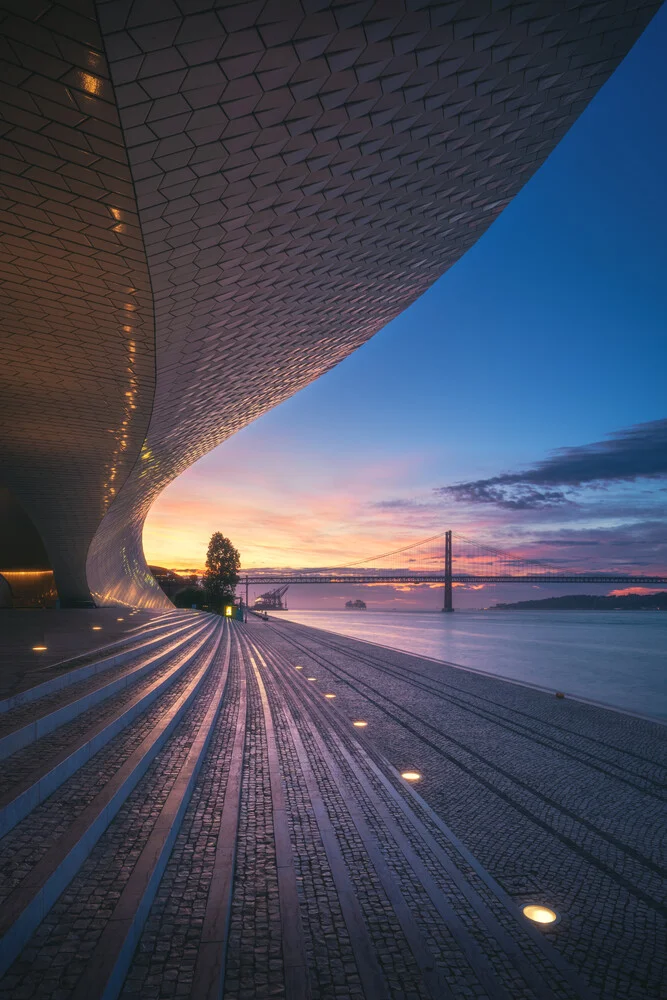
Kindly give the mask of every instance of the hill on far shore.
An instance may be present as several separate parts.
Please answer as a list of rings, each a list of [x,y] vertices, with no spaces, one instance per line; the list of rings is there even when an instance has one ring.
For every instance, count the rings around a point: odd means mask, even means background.
[[[569,595],[544,599],[523,601],[514,603],[500,603],[487,610],[643,610],[667,610],[667,592],[663,591],[658,593],[648,594],[632,594],[621,596]]]

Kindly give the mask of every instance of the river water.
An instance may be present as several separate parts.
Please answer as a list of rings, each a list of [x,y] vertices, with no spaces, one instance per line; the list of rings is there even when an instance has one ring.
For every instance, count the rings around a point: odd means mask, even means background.
[[[527,683],[647,715],[667,720],[667,612],[504,611],[482,612],[458,611],[450,615],[439,613],[287,611],[279,616],[304,624]]]

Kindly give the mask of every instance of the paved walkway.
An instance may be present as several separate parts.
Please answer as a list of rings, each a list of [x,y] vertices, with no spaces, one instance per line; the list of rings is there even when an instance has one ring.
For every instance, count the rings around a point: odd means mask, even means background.
[[[659,998],[665,952],[664,842],[667,751],[666,727],[287,622],[224,624],[212,616],[186,613],[169,617],[116,659],[108,655],[67,672],[68,684],[0,714],[0,744],[8,761],[0,783],[0,998],[239,998],[488,998],[492,1000]],[[561,917],[556,925],[537,927],[520,912],[527,901],[551,906]],[[422,775],[415,783],[400,777],[409,770]]]

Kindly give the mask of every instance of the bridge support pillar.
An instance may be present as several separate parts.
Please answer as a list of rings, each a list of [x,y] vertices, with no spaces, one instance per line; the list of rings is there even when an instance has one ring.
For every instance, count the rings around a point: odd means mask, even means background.
[[[443,612],[453,612],[453,596],[452,573],[452,531],[448,530],[445,534],[445,578],[444,601]]]

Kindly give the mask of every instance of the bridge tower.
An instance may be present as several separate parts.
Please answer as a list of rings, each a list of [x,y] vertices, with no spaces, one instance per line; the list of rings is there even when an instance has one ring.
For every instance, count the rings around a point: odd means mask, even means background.
[[[452,562],[452,531],[448,530],[445,534],[445,578],[444,601],[443,612],[453,612]]]

